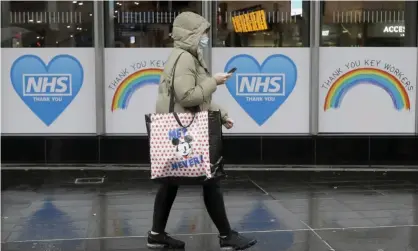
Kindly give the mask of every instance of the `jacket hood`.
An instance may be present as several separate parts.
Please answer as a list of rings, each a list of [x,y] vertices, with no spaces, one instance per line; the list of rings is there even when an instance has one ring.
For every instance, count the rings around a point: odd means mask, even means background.
[[[173,23],[172,37],[174,41],[174,47],[183,49],[193,54],[193,55],[197,55],[198,48],[200,39],[203,34],[206,30],[210,28],[210,23],[206,19],[199,15],[195,13],[191,12],[183,12],[176,17]]]

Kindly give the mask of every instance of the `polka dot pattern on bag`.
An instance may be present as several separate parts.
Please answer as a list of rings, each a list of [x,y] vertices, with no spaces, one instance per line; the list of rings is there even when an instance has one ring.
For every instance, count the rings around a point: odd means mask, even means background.
[[[189,127],[185,129],[180,126],[176,120],[173,114],[151,114],[150,137],[151,179],[169,177],[191,177],[210,176],[209,140],[208,115],[208,111],[197,113],[193,122]],[[178,113],[178,116],[183,125],[189,125],[193,118],[193,114],[189,113]]]

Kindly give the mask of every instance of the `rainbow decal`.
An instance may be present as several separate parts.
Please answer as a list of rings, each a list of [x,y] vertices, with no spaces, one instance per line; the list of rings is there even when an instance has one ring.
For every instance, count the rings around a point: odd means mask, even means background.
[[[409,97],[403,85],[396,77],[385,71],[374,68],[360,68],[348,72],[341,76],[333,83],[326,96],[324,106],[324,111],[325,111],[331,108],[339,108],[344,97],[349,90],[355,86],[361,84],[371,84],[382,88],[391,96],[394,106],[398,111],[403,109],[410,110],[410,102]]]
[[[111,107],[111,111],[119,109],[126,109],[129,103],[129,101],[134,92],[139,89],[146,85],[158,85],[160,80],[161,75],[163,70],[156,68],[147,68],[149,69],[144,69],[133,73],[124,79],[118,86],[114,94]]]

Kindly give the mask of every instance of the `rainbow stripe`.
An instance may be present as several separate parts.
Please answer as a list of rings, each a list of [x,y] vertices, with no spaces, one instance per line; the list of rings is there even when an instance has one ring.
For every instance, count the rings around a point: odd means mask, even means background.
[[[347,92],[355,86],[361,84],[371,84],[382,88],[391,96],[394,106],[398,111],[403,109],[410,110],[410,100],[405,88],[399,80],[388,72],[374,68],[360,68],[348,72],[341,76],[333,83],[326,96],[324,104],[324,111],[332,108],[336,109],[340,107],[342,101]]]
[[[149,69],[144,69],[133,73],[127,77],[120,83],[115,92],[113,98],[111,107],[111,111],[119,109],[126,109],[129,103],[131,97],[135,91],[146,85],[158,85],[160,80],[161,75],[163,71],[162,69],[154,68],[147,68]]]

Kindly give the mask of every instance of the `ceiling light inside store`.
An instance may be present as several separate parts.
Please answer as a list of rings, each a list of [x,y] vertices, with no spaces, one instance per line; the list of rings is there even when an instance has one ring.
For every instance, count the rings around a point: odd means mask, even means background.
[[[71,38],[73,38],[73,35],[70,35]]]
[[[139,2],[136,2],[133,4],[138,5],[139,5]]]
[[[29,22],[33,22],[33,20],[31,19],[29,20],[27,21]]]
[[[71,26],[67,26],[67,28],[71,28]]]
[[[38,19],[37,23],[41,23],[40,19],[39,21]]]
[[[74,4],[78,3],[76,2],[78,1],[73,1]]]
[[[81,6],[82,4],[83,6],[83,2],[81,2],[77,4]]]
[[[329,30],[322,30],[322,36],[328,36],[329,34]]]

